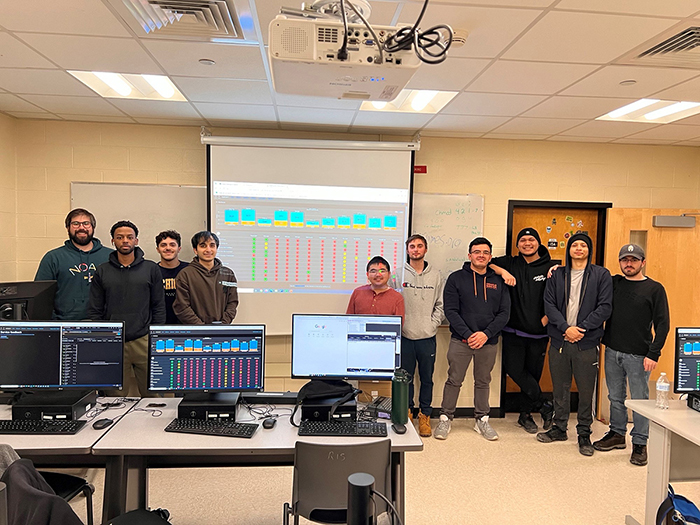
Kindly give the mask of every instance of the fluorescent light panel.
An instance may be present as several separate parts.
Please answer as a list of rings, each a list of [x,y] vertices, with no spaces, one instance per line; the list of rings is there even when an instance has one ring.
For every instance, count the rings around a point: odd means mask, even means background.
[[[67,71],[73,76],[101,96],[107,98],[137,99],[146,100],[186,101],[186,99],[170,80],[167,76],[159,75],[149,75],[123,74],[107,72]]]
[[[596,120],[613,121],[638,122],[658,124],[673,122],[700,113],[700,102],[693,102],[675,101],[651,99],[641,99],[637,101],[617,109],[597,118]]]
[[[411,113],[434,114],[438,112],[458,94],[456,92],[425,90],[402,90],[396,98],[390,102],[376,102],[367,101],[362,103],[360,110],[365,111],[379,111],[392,112]]]

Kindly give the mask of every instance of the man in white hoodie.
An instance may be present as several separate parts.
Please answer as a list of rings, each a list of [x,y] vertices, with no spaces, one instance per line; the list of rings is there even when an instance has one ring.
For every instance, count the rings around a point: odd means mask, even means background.
[[[430,422],[433,385],[433,375],[436,351],[436,333],[443,319],[443,280],[438,270],[431,267],[425,259],[428,246],[426,238],[418,234],[413,234],[406,242],[408,260],[405,264],[403,291],[405,310],[405,319],[402,330],[402,343],[401,356],[402,368],[413,375],[417,364],[420,378],[419,405],[419,434],[423,437],[430,437],[432,433]],[[409,402],[411,415],[413,414],[414,400],[414,384],[411,380],[409,387]]]

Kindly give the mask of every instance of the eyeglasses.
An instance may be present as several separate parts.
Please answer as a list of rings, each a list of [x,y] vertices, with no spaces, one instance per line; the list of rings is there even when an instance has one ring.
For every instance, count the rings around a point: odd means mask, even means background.
[[[74,221],[70,222],[70,225],[77,228],[77,227],[81,226],[85,227],[92,226],[92,225],[91,221]]]
[[[470,253],[474,255],[479,255],[490,256],[492,252],[488,251],[475,250]]]
[[[379,274],[382,275],[389,272],[385,269],[372,269],[368,271],[368,274],[373,275]]]

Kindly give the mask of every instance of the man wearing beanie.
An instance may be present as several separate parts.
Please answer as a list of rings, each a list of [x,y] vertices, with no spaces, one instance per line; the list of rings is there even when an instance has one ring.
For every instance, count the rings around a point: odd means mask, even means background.
[[[541,245],[539,233],[533,228],[525,228],[518,233],[516,242],[519,252],[517,256],[506,255],[493,259],[490,267],[505,280],[506,284],[516,281],[510,289],[511,307],[510,318],[502,333],[502,350],[504,370],[520,388],[522,392],[518,424],[531,434],[537,433],[538,427],[531,415],[534,410],[541,414],[544,431],[552,427],[553,407],[550,401],[545,399],[539,385],[544,365],[546,350],[549,339],[547,332],[547,317],[544,311],[544,295],[547,279],[547,272],[553,264],[548,249]]]
[[[595,450],[604,451],[626,448],[627,412],[625,405],[627,382],[632,399],[649,399],[648,381],[651,371],[655,368],[668,333],[670,324],[668,302],[663,285],[645,276],[642,271],[646,264],[644,249],[637,245],[629,244],[622,247],[619,253],[619,264],[624,275],[613,276],[613,305],[612,314],[606,325],[603,341],[605,345],[605,368],[610,406],[610,429],[603,438],[593,444]],[[647,442],[649,431],[649,420],[634,411],[631,438],[633,447],[630,462],[641,467],[647,464]]]
[[[598,346],[604,333],[603,325],[612,312],[612,281],[609,271],[603,267],[591,264],[592,241],[588,235],[579,232],[570,238],[567,245],[566,266],[555,272],[547,282],[545,293],[545,312],[548,318],[548,332],[551,338],[549,363],[553,386],[555,415],[552,428],[546,432],[537,434],[538,441],[546,443],[568,440],[567,430],[570,408],[570,393],[572,372],[579,392],[577,428],[579,451],[582,455],[593,456],[594,450],[590,438],[593,419],[593,400],[598,368]]]

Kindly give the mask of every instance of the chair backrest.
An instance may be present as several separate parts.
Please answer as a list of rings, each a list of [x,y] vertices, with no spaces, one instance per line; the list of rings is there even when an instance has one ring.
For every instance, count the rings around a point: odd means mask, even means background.
[[[8,525],[8,513],[7,502],[6,485],[0,481],[0,525]]]
[[[305,518],[326,523],[345,523],[347,514],[348,476],[354,473],[361,472],[371,474],[375,479],[375,489],[391,499],[391,441],[387,439],[368,443],[345,445],[320,444],[297,441],[295,451],[293,498],[293,508],[296,513]],[[386,506],[379,498],[375,498],[377,514],[384,512]]]

